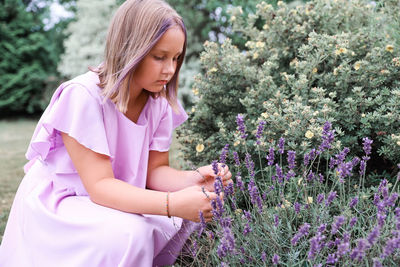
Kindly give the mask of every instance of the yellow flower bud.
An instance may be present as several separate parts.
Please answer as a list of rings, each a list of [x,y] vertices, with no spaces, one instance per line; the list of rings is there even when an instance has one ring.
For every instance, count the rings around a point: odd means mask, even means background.
[[[203,144],[198,144],[196,147],[196,151],[199,153],[201,153],[204,149],[205,148]]]
[[[309,139],[313,138],[314,134],[312,131],[309,130],[305,133],[305,137]]]
[[[394,46],[392,45],[387,45],[385,50],[391,53],[393,53],[394,49]]]
[[[307,200],[307,204],[312,204],[313,202],[313,197],[308,197]]]

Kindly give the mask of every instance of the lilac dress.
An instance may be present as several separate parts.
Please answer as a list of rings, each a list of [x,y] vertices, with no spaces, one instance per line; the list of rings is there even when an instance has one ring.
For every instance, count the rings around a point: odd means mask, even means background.
[[[62,84],[55,92],[49,105],[42,116],[35,130],[26,155],[29,161],[25,167],[26,174],[19,187],[10,213],[8,222],[0,249],[0,266],[5,267],[35,266],[46,267],[131,266],[161,266],[173,263],[194,225],[188,221],[175,217],[126,213],[96,204],[91,201],[69,156],[61,138],[60,131],[67,133],[81,144],[96,152],[110,157],[115,177],[140,188],[145,188],[149,150],[168,151],[171,141],[172,130],[187,119],[187,115],[180,105],[180,115],[173,112],[167,101],[163,97],[155,98],[149,97],[137,122],[133,122],[119,112],[110,100],[103,102],[100,92],[98,76],[91,71],[72,80]]]

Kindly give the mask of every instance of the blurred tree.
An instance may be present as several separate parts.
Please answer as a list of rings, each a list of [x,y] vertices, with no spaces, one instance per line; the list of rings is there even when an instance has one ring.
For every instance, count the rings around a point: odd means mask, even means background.
[[[47,104],[48,99],[44,97],[46,85],[52,80],[56,79],[57,74],[56,69],[60,54],[63,52],[62,43],[64,36],[61,29],[66,26],[67,21],[63,21],[51,28],[46,30],[42,19],[49,15],[48,1],[43,1],[39,2],[22,0],[1,0],[0,5],[0,53],[2,56],[0,60],[0,117],[8,116],[12,114],[29,114],[42,111]]]
[[[114,11],[123,1],[110,0],[96,1],[84,1],[76,1],[76,7],[77,11],[75,15],[75,20],[69,24],[66,30],[66,34],[70,36],[64,41],[65,51],[61,58],[61,61],[58,67],[59,72],[65,76],[71,78],[87,71],[89,66],[95,66],[101,63],[102,60],[108,26]]]

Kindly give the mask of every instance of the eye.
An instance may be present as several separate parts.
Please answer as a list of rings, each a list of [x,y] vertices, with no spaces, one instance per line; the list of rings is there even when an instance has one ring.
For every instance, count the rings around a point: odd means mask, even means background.
[[[154,59],[160,61],[164,60],[166,58],[164,57],[154,56]]]
[[[182,56],[179,56],[173,59],[175,61],[179,61],[181,57]]]

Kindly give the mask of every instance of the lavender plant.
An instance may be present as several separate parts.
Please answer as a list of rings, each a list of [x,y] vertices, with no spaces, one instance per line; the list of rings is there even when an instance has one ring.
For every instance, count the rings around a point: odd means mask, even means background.
[[[367,163],[363,156],[371,157],[366,168],[361,169],[366,178],[375,171],[380,174],[386,171],[392,178],[396,173],[396,164],[400,154],[400,85],[399,72],[400,68],[399,7],[397,0],[380,1],[360,0],[313,0],[294,6],[279,2],[276,7],[260,1],[254,14],[245,15],[242,7],[233,7],[229,12],[233,32],[246,44],[244,48],[227,39],[223,43],[205,42],[205,50],[201,57],[203,72],[196,76],[193,89],[197,97],[196,103],[188,121],[179,131],[178,136],[183,145],[184,159],[199,164],[206,164],[229,142],[235,138],[231,145],[244,158],[246,154],[244,143],[256,164],[255,172],[259,171],[258,147],[264,150],[272,147],[279,152],[278,142],[281,137],[285,138],[284,150],[296,151],[296,157],[302,157],[314,147],[318,151],[317,143],[323,134],[322,123],[328,120],[335,124],[336,136],[331,148],[348,147],[350,157],[358,156],[361,160],[356,166]],[[258,131],[260,121],[268,122],[262,127],[264,134],[256,139],[244,138],[233,122],[239,112],[246,119],[248,132],[254,134]],[[374,141],[371,146],[371,152],[368,156],[363,152],[362,138],[367,136]],[[347,176],[347,172],[354,163],[340,162],[341,176]],[[363,178],[363,183],[367,185],[374,181]],[[282,153],[276,153],[279,165]]]
[[[195,266],[290,266],[400,266],[400,210],[398,206],[400,171],[393,185],[383,178],[376,187],[366,187],[364,183],[365,170],[374,140],[363,138],[363,150],[366,154],[361,160],[357,157],[349,158],[349,148],[340,149],[333,146],[337,134],[330,122],[325,122],[319,142],[300,158],[295,151],[289,150],[284,145],[291,141],[281,138],[274,147],[264,148],[257,144],[259,157],[255,160],[248,152],[247,142],[241,143],[245,154],[242,158],[236,150],[237,146],[225,145],[221,153],[220,161],[231,162],[231,170],[236,179],[236,183],[230,187],[222,188],[218,178],[215,185],[216,193],[224,192],[224,202],[216,200],[213,204],[214,220],[208,225],[202,223],[199,231],[192,235],[191,252],[195,251],[191,264]],[[247,131],[245,119],[239,114],[236,121],[241,138],[259,140],[264,133],[261,126],[253,137]],[[255,166],[257,161],[261,166],[256,173]],[[328,161],[324,166],[320,161]]]

